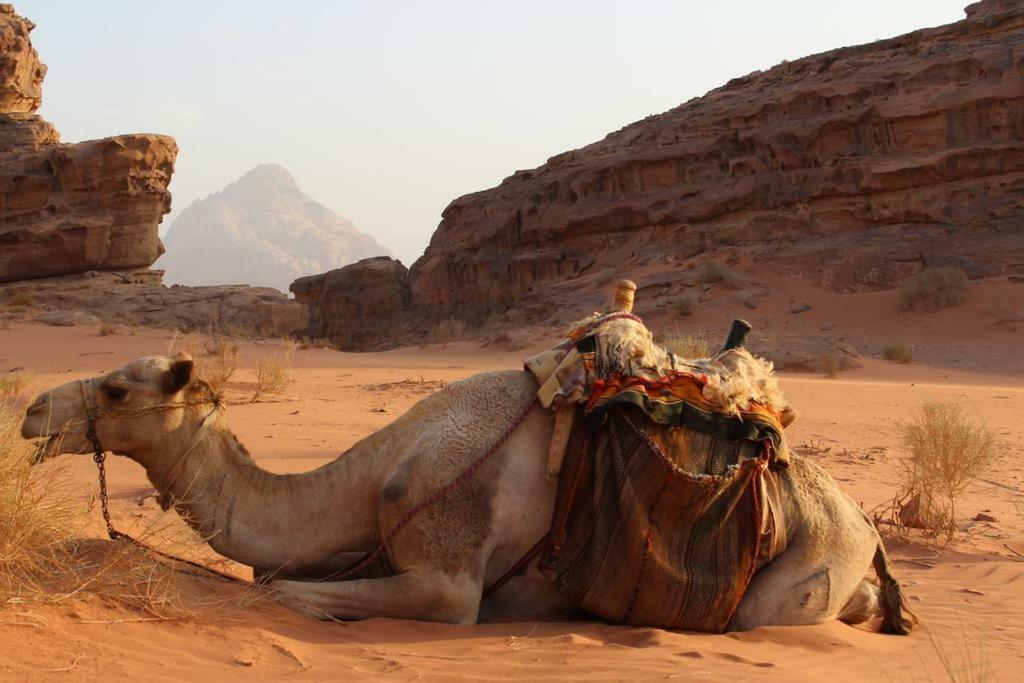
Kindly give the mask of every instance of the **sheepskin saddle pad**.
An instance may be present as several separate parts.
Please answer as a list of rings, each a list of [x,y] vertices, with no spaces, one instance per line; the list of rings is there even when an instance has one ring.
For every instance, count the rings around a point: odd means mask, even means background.
[[[653,344],[646,328],[635,316],[614,314],[581,321],[553,356],[526,361],[541,383],[540,401],[551,408],[573,406],[574,415],[558,479],[557,494],[550,533],[540,560],[540,568],[562,594],[594,615],[619,623],[708,632],[726,631],[754,573],[785,547],[785,528],[775,472],[786,452],[779,412],[786,407],[768,365],[743,351],[730,351],[732,358],[678,359]]]

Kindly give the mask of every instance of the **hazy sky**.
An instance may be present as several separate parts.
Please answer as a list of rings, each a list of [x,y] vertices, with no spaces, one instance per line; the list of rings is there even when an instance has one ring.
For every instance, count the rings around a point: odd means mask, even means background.
[[[787,0],[566,2],[521,0],[513,2],[426,0],[418,2],[281,0],[15,0],[16,11],[37,23],[32,39],[48,69],[41,113],[57,126],[66,142],[133,132],[164,132],[178,139],[180,154],[171,187],[176,212],[234,180],[256,164],[272,161],[289,169],[302,188],[396,252],[407,265],[422,253],[446,205],[457,196],[494,186],[516,170],[535,167],[557,153],[584,145],[644,116],[665,111],[736,76],[834,47],[862,43],[960,19],[967,0]]]

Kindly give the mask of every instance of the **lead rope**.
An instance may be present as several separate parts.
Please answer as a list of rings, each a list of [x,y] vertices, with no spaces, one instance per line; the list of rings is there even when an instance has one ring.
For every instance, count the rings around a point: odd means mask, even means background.
[[[173,555],[153,547],[136,539],[130,535],[119,531],[113,526],[109,509],[109,500],[107,490],[105,464],[106,454],[95,435],[91,426],[87,437],[93,445],[94,451],[93,459],[97,466],[99,483],[99,494],[102,516],[105,523],[108,536],[112,541],[123,540],[145,551],[149,552],[176,563],[181,563],[215,576],[224,580],[246,584],[251,583],[245,579],[223,572],[195,561]]]

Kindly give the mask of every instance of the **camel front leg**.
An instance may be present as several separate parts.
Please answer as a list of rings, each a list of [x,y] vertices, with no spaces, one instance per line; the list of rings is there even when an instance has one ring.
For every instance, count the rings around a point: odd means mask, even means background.
[[[436,572],[410,572],[393,576],[337,582],[314,583],[295,581],[274,581],[269,586],[278,591],[277,601],[304,614],[320,619],[354,620],[375,617],[383,617],[475,625],[479,611],[482,589],[480,581],[467,576],[450,576]]]

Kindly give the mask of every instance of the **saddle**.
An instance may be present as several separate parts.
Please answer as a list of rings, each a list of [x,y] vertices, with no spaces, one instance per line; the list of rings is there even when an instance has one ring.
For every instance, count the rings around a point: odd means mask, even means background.
[[[657,345],[640,319],[622,309],[607,315],[595,315],[575,325],[560,345],[525,362],[540,384],[539,401],[555,413],[555,428],[549,456],[549,475],[557,479],[557,493],[550,533],[540,555],[539,568],[563,595],[592,614],[618,623],[707,632],[726,631],[754,573],[785,548],[785,530],[776,471],[789,462],[782,428],[788,409],[774,382],[771,365],[736,346],[708,359],[679,359]]]

